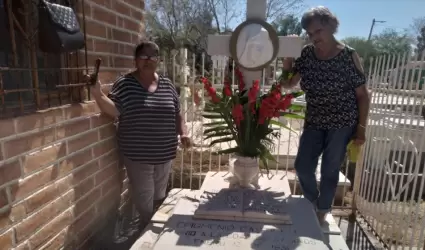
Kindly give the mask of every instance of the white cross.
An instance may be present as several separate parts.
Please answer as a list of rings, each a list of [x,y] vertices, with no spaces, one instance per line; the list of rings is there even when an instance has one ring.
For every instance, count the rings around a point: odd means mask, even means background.
[[[277,57],[299,57],[302,49],[303,43],[302,39],[298,37],[279,37],[279,49]],[[209,55],[214,56],[230,56],[229,47],[230,35],[208,35],[208,46],[207,51]],[[266,8],[267,0],[247,0],[247,10],[246,19],[255,18],[266,20]],[[252,71],[242,70],[247,87],[249,88],[254,80],[261,80],[262,71]]]

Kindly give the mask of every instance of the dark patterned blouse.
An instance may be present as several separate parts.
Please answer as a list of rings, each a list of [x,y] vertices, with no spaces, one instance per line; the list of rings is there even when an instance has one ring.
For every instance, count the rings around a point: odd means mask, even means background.
[[[295,72],[300,73],[301,79],[300,85],[305,94],[307,105],[304,128],[329,129],[337,129],[352,126],[357,124],[359,115],[357,101],[355,93],[356,88],[366,83],[366,76],[358,70],[352,58],[353,49],[347,46],[334,58],[327,60],[321,60],[316,58],[313,45],[307,45],[303,50],[300,57],[295,60]]]

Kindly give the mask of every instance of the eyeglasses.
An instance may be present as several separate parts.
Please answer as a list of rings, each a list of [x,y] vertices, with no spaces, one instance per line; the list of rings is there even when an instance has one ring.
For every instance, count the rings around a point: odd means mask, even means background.
[[[149,60],[157,62],[159,59],[159,57],[157,56],[150,56],[142,55],[138,57],[143,60]]]

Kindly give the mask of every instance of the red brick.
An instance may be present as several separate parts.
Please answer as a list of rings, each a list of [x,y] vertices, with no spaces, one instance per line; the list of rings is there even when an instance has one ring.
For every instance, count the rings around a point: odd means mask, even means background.
[[[88,116],[87,118],[75,121],[70,122],[66,124],[62,125],[56,129],[56,132],[59,140],[67,137],[74,136],[78,134],[86,131],[90,129],[90,119]]]
[[[102,196],[107,194],[111,190],[115,188],[121,188],[120,174],[116,174],[115,175],[111,177],[107,180],[102,183]]]
[[[114,125],[112,124],[113,120],[112,118],[105,114],[99,114],[91,117],[91,122],[92,128],[95,128],[104,125],[109,124]]]
[[[49,182],[57,178],[57,170],[54,166],[50,166],[37,173],[30,176],[26,178],[21,180],[18,185],[13,185],[11,191],[13,200],[19,200],[28,195],[34,192],[35,190]]]
[[[114,11],[115,11],[120,14],[130,17],[131,15],[131,8],[128,7],[128,5],[123,4],[119,1],[113,1],[113,7]]]
[[[18,180],[21,176],[21,168],[19,160],[16,160],[5,164],[2,166],[0,166],[0,186],[6,183],[14,180]]]
[[[72,186],[71,181],[72,183],[72,177],[70,176],[71,177],[64,178],[53,183],[30,197],[26,200],[28,214],[35,210],[52,201],[57,198],[71,188]]]
[[[132,67],[132,66],[134,63],[132,59],[121,58],[119,57],[115,57],[114,60],[114,65],[115,67],[124,68],[128,68]]]
[[[107,28],[105,25],[92,21],[86,19],[86,24],[87,34],[93,36],[105,38],[107,38]]]
[[[91,131],[91,132],[84,134],[83,134],[78,137],[74,139],[70,140],[67,141],[68,145],[68,153],[72,153],[84,148],[99,141],[99,136],[98,131]]]
[[[65,159],[59,163],[59,176],[63,176],[67,174],[73,170],[76,169],[81,166],[92,160],[92,152],[90,148],[85,150],[84,150],[70,156]]]
[[[40,148],[55,141],[56,135],[54,128],[49,128],[43,131],[32,133],[28,135],[14,139],[5,142],[4,146],[5,150],[4,155],[5,153],[5,158],[10,158],[17,155],[24,153],[37,148]]]
[[[25,220],[20,223],[15,227],[16,233],[16,238],[18,242],[20,242],[25,239],[39,229],[44,225],[48,223],[54,218],[63,212],[70,207],[71,203],[73,200],[73,194],[74,193],[70,192],[56,200]],[[34,247],[36,246],[30,244]]]
[[[62,246],[63,248],[65,242],[69,242],[70,236],[71,236],[69,231],[68,228],[65,228],[58,234],[53,237],[53,239],[50,239],[49,242],[42,246],[40,249],[47,250],[53,250],[62,249]]]
[[[16,121],[13,119],[8,119],[6,120],[0,120],[0,139],[8,136],[16,134],[15,126],[14,122]]]
[[[13,231],[11,230],[8,231],[0,235],[0,243],[1,249],[11,249],[13,244],[12,238],[13,236]]]
[[[112,163],[114,162],[118,162],[119,160],[118,151],[116,150],[114,150],[102,156],[99,160],[100,169],[106,168],[108,166]]]
[[[137,8],[138,9],[143,10],[145,7],[145,1],[135,0],[125,0],[123,1]]]
[[[94,189],[84,197],[78,201],[73,209],[73,211],[76,217],[80,216],[82,214],[88,209],[91,207],[95,207],[94,206],[96,202],[101,196],[101,191],[99,188],[95,188],[97,189]]]
[[[111,4],[111,0],[90,0],[93,2],[99,5],[109,8],[111,8],[112,5]],[[117,0],[112,0],[112,1],[116,1]]]
[[[0,190],[0,208],[2,208],[7,205],[8,205],[9,201],[8,203],[7,193],[6,195],[6,191],[7,190],[4,189]]]
[[[3,209],[1,213],[0,211],[0,229],[4,229],[10,226],[15,222],[22,220],[26,215],[26,211],[24,203],[19,203],[8,209],[4,210]]]
[[[46,148],[38,152],[33,153],[22,157],[22,162],[25,175],[30,173],[48,165],[54,162],[54,161],[63,157],[66,155],[66,144],[60,144],[62,145],[57,145]]]
[[[126,19],[124,19],[124,25],[123,27],[128,30],[132,30],[138,32],[144,27],[144,24],[141,22],[137,22]]]
[[[83,116],[87,116],[92,115],[96,113],[96,106],[95,102],[88,102],[84,103],[81,103],[77,104],[67,105],[63,107],[64,115],[65,119],[68,120],[74,118],[79,118]],[[94,60],[89,60],[89,62],[94,62],[97,58],[92,59]]]
[[[143,13],[136,9],[132,9],[131,12],[131,17],[136,20],[143,21],[144,19]]]
[[[100,129],[100,138],[101,140],[116,136],[117,129],[116,129],[115,125],[111,124],[107,126]]]
[[[105,181],[120,172],[119,171],[119,170],[116,163],[112,163],[97,174],[96,173],[95,180],[96,186],[99,185],[100,185]]]
[[[59,108],[53,108],[51,109],[43,110],[31,115],[24,116],[16,118],[16,123],[17,133],[21,133],[29,131],[36,129],[39,129],[44,127],[53,125],[56,123],[63,121],[63,114],[61,109]]]
[[[74,187],[74,197],[75,201],[79,200],[82,197],[90,192],[95,186],[94,179],[91,177],[90,177],[78,184]]]
[[[65,213],[61,214],[35,234],[29,240],[31,246],[35,249],[39,247],[48,240],[54,235],[58,234],[61,231],[72,222],[73,218],[73,215],[71,211],[66,211]]]
[[[72,175],[74,185],[75,184],[79,183],[85,179],[89,177],[95,173],[99,170],[99,165],[97,160],[95,161],[90,163],[81,168],[76,172],[75,171]]]
[[[30,248],[28,244],[28,242],[25,242],[21,244],[15,248],[13,249],[16,250],[30,250]]]
[[[130,43],[131,41],[131,34],[127,32],[122,31],[117,29],[112,29],[112,37],[114,40],[126,42]]]
[[[87,226],[87,225],[92,223],[92,222],[96,216],[95,208],[94,206],[81,213],[79,218],[72,223],[69,230],[72,235],[76,235],[83,231]],[[82,241],[86,239],[80,239]]]
[[[99,7],[97,7],[93,6],[93,10],[92,11],[93,15],[93,19],[94,19],[100,22],[104,22],[109,24],[114,25],[116,24],[116,15],[115,15],[112,13],[104,10]]]
[[[93,148],[94,156],[96,158],[109,152],[113,149],[116,149],[117,147],[116,139],[114,137],[103,142],[98,144]]]

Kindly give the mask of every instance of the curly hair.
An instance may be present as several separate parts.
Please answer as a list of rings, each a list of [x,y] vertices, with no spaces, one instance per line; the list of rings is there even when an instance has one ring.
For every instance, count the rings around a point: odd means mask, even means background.
[[[311,9],[304,13],[301,20],[301,25],[304,30],[306,30],[310,25],[313,21],[318,21],[322,24],[325,25],[329,25],[332,29],[333,33],[336,33],[339,25],[339,22],[336,16],[327,8],[323,6],[319,6]]]

